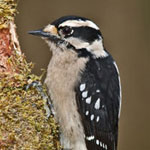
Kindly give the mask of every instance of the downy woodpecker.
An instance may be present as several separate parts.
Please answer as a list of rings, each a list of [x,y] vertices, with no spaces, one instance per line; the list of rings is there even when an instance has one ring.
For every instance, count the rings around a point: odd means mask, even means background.
[[[55,116],[61,127],[61,143],[64,149],[75,150],[117,150],[118,122],[120,114],[121,98],[121,90],[119,72],[116,64],[109,52],[104,49],[102,36],[99,27],[89,19],[76,16],[66,16],[58,19],[40,30],[30,31],[30,34],[41,36],[48,44],[52,53],[52,57],[48,66],[47,73],[45,81],[56,113]]]

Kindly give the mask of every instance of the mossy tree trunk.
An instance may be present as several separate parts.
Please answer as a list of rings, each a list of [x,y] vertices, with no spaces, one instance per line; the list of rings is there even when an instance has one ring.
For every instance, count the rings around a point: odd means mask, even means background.
[[[60,150],[58,127],[52,115],[48,118],[47,118],[45,109],[46,101],[37,90],[33,87],[26,89],[25,87],[34,81],[40,82],[41,78],[31,73],[32,69],[32,63],[27,63],[23,54],[21,51],[16,32],[15,28],[14,19],[16,12],[17,1],[13,0],[0,0],[0,150],[36,150]],[[46,88],[42,87],[44,90]]]

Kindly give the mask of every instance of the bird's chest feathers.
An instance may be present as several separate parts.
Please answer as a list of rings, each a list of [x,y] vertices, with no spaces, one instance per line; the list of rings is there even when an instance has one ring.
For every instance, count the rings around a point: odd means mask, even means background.
[[[83,58],[79,59],[76,53],[70,52],[62,52],[54,56],[53,54],[53,56],[48,67],[47,77],[46,78],[45,82],[47,85],[49,90],[50,96],[52,100],[56,114],[56,116],[55,116],[59,122],[62,128],[62,133],[66,135],[63,136],[70,137],[79,137],[83,130],[81,126],[80,119],[79,120],[80,117],[77,111],[77,107],[76,103],[74,87],[80,79],[80,74],[82,70],[84,70],[87,59]],[[80,131],[78,132],[74,132],[78,130]],[[80,138],[84,139],[84,136]],[[79,126],[81,127],[79,130]]]
[[[80,78],[80,72],[84,69],[85,65],[86,59],[81,58],[79,59],[76,53],[68,51],[67,52],[63,51],[64,52],[61,52],[54,54],[49,64],[47,74],[46,82],[48,82],[49,83],[51,88],[57,90],[58,90],[59,93],[63,92],[63,94],[68,91],[73,90],[73,89],[75,85],[78,81]]]
[[[71,107],[72,104],[75,103],[75,95],[74,88],[77,83],[80,79],[80,74],[82,70],[84,70],[86,62],[87,62],[87,58],[78,58],[77,54],[75,52],[69,51],[61,51],[63,52],[56,53],[53,55],[48,67],[47,74],[47,76],[45,82],[49,88],[49,92],[54,104],[56,108],[56,109],[60,106],[56,106],[59,104],[62,107]]]

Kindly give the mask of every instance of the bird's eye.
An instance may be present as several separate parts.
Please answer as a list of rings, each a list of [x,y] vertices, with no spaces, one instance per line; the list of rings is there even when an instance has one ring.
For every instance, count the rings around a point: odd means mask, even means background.
[[[62,30],[62,31],[64,35],[68,35],[72,34],[72,30],[73,32],[72,28],[71,28],[67,26],[65,26]]]

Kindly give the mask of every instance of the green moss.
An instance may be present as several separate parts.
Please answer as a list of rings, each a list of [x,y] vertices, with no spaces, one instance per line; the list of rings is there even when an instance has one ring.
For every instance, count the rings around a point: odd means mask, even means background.
[[[31,71],[33,67],[33,63],[27,63],[23,54],[17,54],[17,50],[12,50],[12,55],[8,58],[7,62],[8,66],[10,65],[13,70],[11,73],[0,73],[0,150],[14,150],[12,149],[19,150],[60,150],[59,135],[58,125],[52,116],[49,118],[46,117],[45,101],[39,92],[35,88],[31,87],[30,89],[26,90],[25,89],[26,86],[34,81],[41,81],[42,76],[38,76],[34,75]],[[17,3],[16,0],[0,0],[0,28],[8,28],[9,22],[14,20],[14,17],[17,11],[16,10]],[[47,90],[43,87],[45,91]]]
[[[7,27],[8,25],[8,21],[13,20],[14,20],[14,17],[17,11],[16,12],[17,0],[0,0],[0,29],[3,28]]]
[[[32,87],[28,90],[24,90],[25,86],[33,81],[41,80],[41,78],[31,73],[32,68],[32,64],[28,64],[25,60],[24,56],[15,54],[9,58],[9,63],[16,65],[16,69],[19,72],[11,75],[4,73],[0,73],[0,150],[10,150],[14,149],[19,150],[60,150],[60,146],[58,138],[59,133],[58,132],[58,126],[52,116],[47,119],[46,114],[44,107],[44,101],[40,93],[36,89]]]

